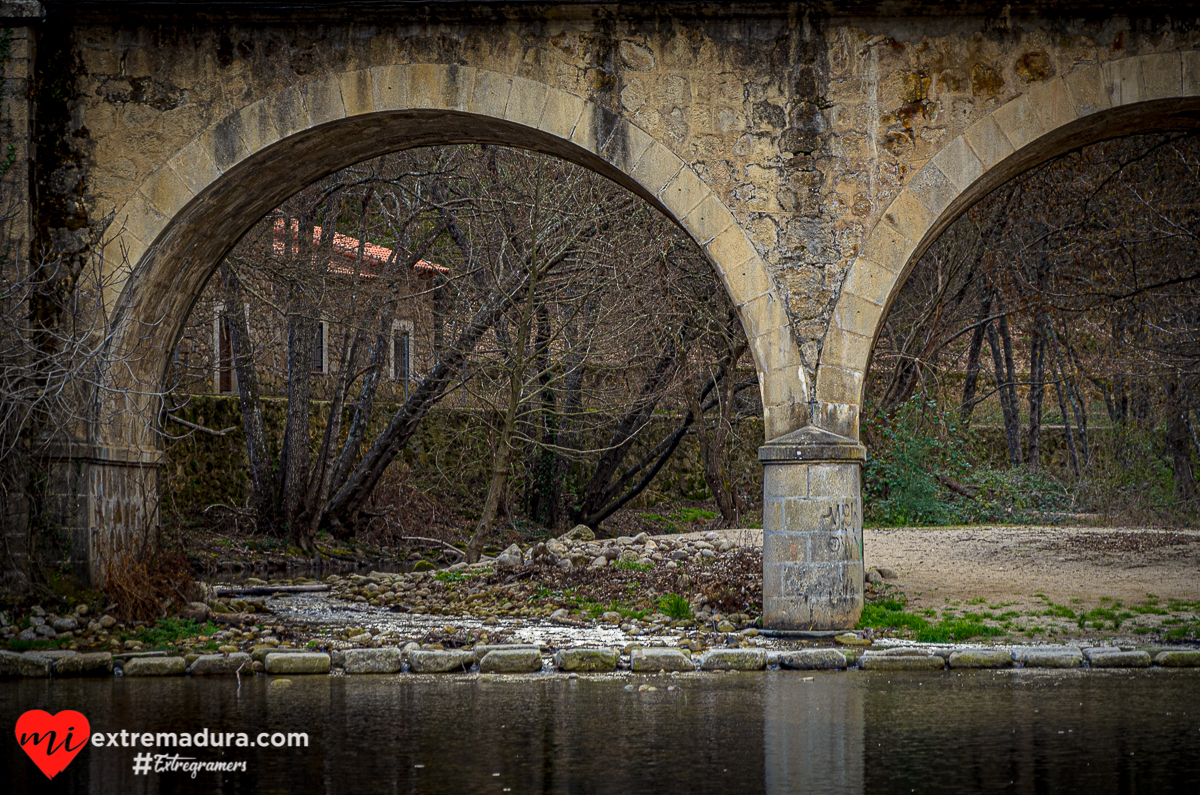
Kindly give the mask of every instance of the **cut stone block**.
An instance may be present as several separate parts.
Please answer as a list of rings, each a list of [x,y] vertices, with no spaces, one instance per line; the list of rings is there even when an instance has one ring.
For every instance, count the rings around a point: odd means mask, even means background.
[[[542,659],[539,649],[498,649],[489,652],[483,656],[479,664],[481,673],[532,673],[542,670]]]
[[[1083,658],[1082,653],[1079,649],[1071,647],[1060,647],[1056,648],[1025,648],[1016,650],[1016,660],[1029,668],[1077,668],[1082,666]]]
[[[888,654],[872,652],[866,652],[859,659],[859,666],[865,670],[916,671],[932,671],[944,669],[946,662],[941,656],[926,654]]]
[[[52,661],[46,658],[24,655],[6,651],[0,651],[0,678],[25,677],[31,677],[42,678],[50,676]]]
[[[110,652],[99,652],[97,653],[83,653],[64,658],[58,661],[55,667],[54,672],[57,677],[98,677],[111,676],[113,672],[113,658]]]
[[[691,671],[695,669],[691,660],[678,649],[672,648],[639,648],[631,651],[631,669],[635,672],[682,671]]]
[[[200,655],[192,665],[189,671],[192,676],[211,675],[235,675],[240,669],[243,674],[249,674],[253,673],[251,658],[249,654],[238,652],[227,655],[217,654]]]
[[[302,649],[274,647],[267,645],[260,645],[252,648],[250,654],[253,661],[258,662],[265,662],[266,656],[270,654],[304,653],[308,650]]]
[[[1148,652],[1135,650],[1123,651],[1118,648],[1106,647],[1089,648],[1085,654],[1092,668],[1143,668],[1150,667],[1152,661]]]
[[[268,674],[328,674],[331,668],[331,659],[329,654],[305,652],[307,653],[283,654],[268,654],[265,660],[265,669]]]
[[[529,644],[482,644],[475,646],[472,650],[473,658],[476,663],[480,662],[489,652],[497,650],[528,650],[532,649],[540,654],[540,646]]]
[[[1200,651],[1190,650],[1182,650],[1180,651],[1165,651],[1156,655],[1153,660],[1155,664],[1164,667],[1200,667]]]
[[[555,657],[555,663],[559,670],[566,672],[589,673],[611,672],[616,669],[619,656],[617,650],[606,648],[570,648],[560,650]]]
[[[419,650],[414,649],[407,654],[411,673],[425,674],[457,672],[468,671],[474,662],[474,653],[470,651],[453,651]]]
[[[157,657],[153,658],[139,658],[128,660],[124,665],[122,670],[124,675],[128,677],[151,676],[181,676],[186,672],[187,664],[183,657]]]
[[[733,670],[748,671],[763,670],[766,665],[766,651],[761,649],[737,648],[735,649],[713,649],[704,654],[701,660],[701,670]]]
[[[949,666],[956,669],[973,668],[1007,668],[1013,666],[1013,659],[1010,651],[1003,649],[970,649],[968,650],[954,651],[949,656]]]
[[[400,650],[394,647],[387,648],[359,649],[351,649],[344,652],[343,667],[347,675],[360,674],[391,674],[399,672],[402,667],[402,656]]]
[[[837,649],[803,649],[799,650],[781,652],[778,657],[780,668],[792,670],[841,670],[848,667],[848,659],[845,653]]]

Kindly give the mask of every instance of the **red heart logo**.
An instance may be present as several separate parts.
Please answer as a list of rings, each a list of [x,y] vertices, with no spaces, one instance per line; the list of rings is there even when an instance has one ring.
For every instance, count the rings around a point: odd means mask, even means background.
[[[52,779],[66,767],[87,743],[90,737],[90,725],[86,717],[76,711],[66,709],[53,716],[42,710],[31,710],[24,713],[16,723],[15,733],[19,744],[48,778]]]

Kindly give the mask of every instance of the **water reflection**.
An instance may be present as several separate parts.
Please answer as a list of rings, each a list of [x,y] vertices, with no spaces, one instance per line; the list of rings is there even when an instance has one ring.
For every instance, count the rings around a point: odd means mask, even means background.
[[[51,784],[8,737],[3,766],[13,791],[98,793],[471,792],[789,792],[962,791],[1048,792],[1057,790],[1194,792],[1200,768],[1200,672],[1139,672],[923,674],[819,673],[810,681],[794,672],[636,678],[659,688],[652,692],[626,691],[627,678],[569,680],[561,677],[488,681],[470,677],[431,679],[412,677],[296,677],[290,687],[271,687],[264,676],[237,682],[193,678],[0,683],[0,709],[7,727],[26,709],[78,709],[91,720],[93,731],[181,731],[309,732],[309,748],[238,748],[180,753],[209,760],[247,760],[247,772],[132,775],[135,748],[88,748]]]

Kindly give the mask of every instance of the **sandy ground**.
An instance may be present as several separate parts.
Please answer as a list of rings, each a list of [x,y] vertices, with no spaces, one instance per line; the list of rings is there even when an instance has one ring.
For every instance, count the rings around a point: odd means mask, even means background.
[[[894,569],[911,608],[941,607],[945,604],[983,599],[991,603],[1006,602],[1019,606],[1037,604],[1037,592],[1054,602],[1093,605],[1104,599],[1120,599],[1127,604],[1142,603],[1150,593],[1164,600],[1200,601],[1200,532],[1118,528],[1008,527],[964,527],[866,530],[863,537],[866,568],[885,566]],[[732,530],[724,533],[740,543],[762,543],[760,530]]]

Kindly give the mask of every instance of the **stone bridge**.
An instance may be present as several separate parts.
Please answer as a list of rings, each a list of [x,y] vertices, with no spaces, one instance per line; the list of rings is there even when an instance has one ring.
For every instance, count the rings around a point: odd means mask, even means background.
[[[535,149],[585,166],[620,183],[674,219],[704,249],[741,314],[759,376],[765,416],[765,626],[786,630],[852,625],[861,610],[863,593],[859,421],[864,379],[880,324],[913,263],[941,231],[982,196],[1024,170],[1080,145],[1116,135],[1200,126],[1200,7],[1177,3],[1053,3],[1053,11],[989,2],[664,3],[266,2],[23,2],[0,3],[9,44],[3,114],[16,161],[4,176],[4,193],[20,198],[16,233],[25,257],[64,257],[87,268],[98,288],[81,303],[122,365],[106,369],[77,440],[60,448],[52,484],[59,521],[73,530],[76,554],[97,580],[104,561],[157,521],[157,397],[184,320],[220,259],[258,218],[303,186],[346,165],[398,149],[430,144],[491,143]]]

